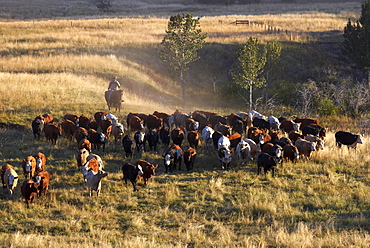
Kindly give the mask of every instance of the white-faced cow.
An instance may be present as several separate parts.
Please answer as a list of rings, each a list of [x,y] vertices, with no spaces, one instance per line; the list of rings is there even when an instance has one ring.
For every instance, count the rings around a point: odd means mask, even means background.
[[[358,134],[355,134],[343,131],[339,131],[335,133],[335,137],[336,143],[339,148],[342,146],[340,145],[347,145],[348,149],[351,147],[352,148],[356,149],[357,145],[357,144],[361,144],[363,143],[362,136]]]

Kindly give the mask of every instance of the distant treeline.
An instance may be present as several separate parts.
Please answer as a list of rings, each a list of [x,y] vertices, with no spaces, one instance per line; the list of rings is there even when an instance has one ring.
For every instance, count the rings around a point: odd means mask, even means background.
[[[244,4],[259,3],[262,1],[260,0],[197,0],[198,3],[205,4],[226,4],[224,5],[233,4]]]
[[[227,5],[232,4],[246,4],[261,3],[261,0],[195,0],[199,3],[204,4],[223,4]],[[275,0],[275,2],[290,3],[295,2],[295,0]]]

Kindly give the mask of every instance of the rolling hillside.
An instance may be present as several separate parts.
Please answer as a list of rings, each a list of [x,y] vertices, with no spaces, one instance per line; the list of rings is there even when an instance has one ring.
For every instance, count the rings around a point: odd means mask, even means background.
[[[102,195],[90,197],[76,160],[77,144],[62,135],[54,146],[45,139],[35,140],[31,131],[31,122],[38,114],[51,113],[60,123],[65,114],[83,114],[91,118],[98,111],[108,111],[103,95],[112,77],[117,76],[125,88],[123,110],[113,113],[124,126],[128,112],[151,114],[156,110],[171,113],[178,109],[188,112],[198,109],[214,111],[224,115],[246,109],[244,93],[228,91],[230,79],[228,72],[235,59],[235,50],[252,35],[264,42],[275,38],[284,45],[283,59],[287,65],[282,73],[285,81],[274,89],[280,101],[292,102],[292,106],[260,106],[264,114],[290,117],[301,112],[294,105],[294,87],[310,78],[326,77],[327,68],[334,68],[345,75],[347,68],[338,56],[341,39],[341,31],[349,18],[356,18],[360,9],[359,2],[292,4],[272,4],[270,0],[258,5],[238,6],[206,6],[183,4],[179,1],[114,1],[114,10],[102,13],[89,1],[5,1],[1,3],[0,51],[0,167],[7,163],[14,166],[20,178],[14,197],[10,199],[7,190],[0,190],[0,246],[6,247],[230,247],[368,247],[370,240],[370,201],[368,195],[370,188],[368,134],[363,135],[364,143],[358,145],[357,149],[337,148],[333,134],[340,129],[363,134],[368,125],[367,120],[336,116],[319,118],[320,123],[328,128],[324,149],[314,152],[310,160],[300,159],[297,163],[287,162],[278,167],[277,176],[257,175],[256,159],[241,164],[235,153],[229,171],[222,170],[215,150],[206,148],[202,140],[199,145],[194,169],[186,172],[184,164],[172,173],[166,173],[162,156],[166,148],[161,143],[156,151],[146,150],[143,154],[125,158],[121,142],[116,143],[110,138],[105,150],[92,150],[102,158],[108,177],[102,180]],[[186,75],[189,100],[187,106],[182,106],[177,76],[159,57],[160,45],[170,14],[185,11],[201,16],[201,29],[208,34],[207,42],[200,53],[201,59],[194,63]],[[37,198],[27,209],[19,187],[25,179],[21,166],[22,159],[37,152],[43,152],[47,158],[46,170],[51,174],[50,190],[46,197]],[[134,192],[131,184],[124,185],[121,168],[125,162],[133,163],[140,158],[159,165],[149,185],[138,182],[139,191]],[[249,19],[257,25],[235,26],[235,19]],[[265,30],[267,24],[289,31],[277,33]],[[127,128],[124,133],[133,136],[134,132]],[[182,147],[186,150],[189,146],[186,139]]]

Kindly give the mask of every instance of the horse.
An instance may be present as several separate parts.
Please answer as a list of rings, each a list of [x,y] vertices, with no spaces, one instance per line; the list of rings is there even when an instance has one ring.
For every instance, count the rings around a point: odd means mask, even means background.
[[[111,108],[115,108],[116,110],[116,111],[120,112],[121,107],[121,103],[125,101],[123,99],[122,101],[123,90],[117,90],[112,92],[108,91],[105,91],[105,97],[108,107],[108,108],[110,112]]]

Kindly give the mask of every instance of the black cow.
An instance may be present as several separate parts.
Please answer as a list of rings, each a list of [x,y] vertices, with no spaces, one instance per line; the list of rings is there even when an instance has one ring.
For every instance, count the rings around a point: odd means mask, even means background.
[[[275,140],[273,141],[268,141],[271,143],[275,145],[278,145],[283,148],[287,145],[292,143],[282,140]]]
[[[183,141],[185,137],[184,131],[180,128],[176,128],[171,131],[171,138],[174,144],[175,144],[181,147]]]
[[[155,129],[151,129],[146,135],[146,139],[148,142],[150,150],[153,151],[154,148],[154,151],[157,151],[157,145],[159,141],[159,135],[157,130]]]
[[[341,148],[341,145],[347,145],[348,148],[352,147],[352,148],[356,149],[357,143],[361,144],[363,143],[361,135],[354,134],[347,132],[343,131],[339,131],[335,133],[335,135],[336,143],[339,148]]]
[[[232,130],[234,133],[237,132],[240,134],[242,134],[246,132],[246,127],[245,123],[241,120],[235,119],[237,120],[233,120],[232,125],[231,123]]]
[[[100,132],[93,132],[88,135],[88,139],[92,145],[93,148],[98,150],[99,152],[101,145],[102,147],[103,153],[105,149],[106,139],[106,138],[104,134]]]
[[[257,160],[258,170],[257,174],[259,175],[263,167],[264,173],[266,175],[268,171],[272,171],[272,176],[276,175],[275,174],[277,164],[275,158],[266,153],[263,153],[263,152],[259,154]]]
[[[326,129],[321,126],[314,124],[310,124],[312,125],[304,126],[301,131],[303,135],[306,136],[309,134],[310,134],[314,136],[319,136],[317,137],[324,138],[326,135]]]
[[[252,122],[253,126],[256,127],[257,127],[261,129],[267,129],[269,130],[271,126],[269,121],[267,121],[263,119],[258,118],[254,118]]]
[[[41,119],[37,117],[32,121],[32,127],[34,138],[40,139],[42,133],[44,129],[44,120]]]
[[[220,138],[224,135],[220,132],[218,131],[216,131],[212,134],[212,138],[215,149],[218,149],[218,142],[219,138]]]
[[[123,180],[125,181],[126,188],[127,186],[127,182],[129,179],[131,183],[132,183],[134,191],[138,191],[136,186],[137,178],[138,180],[138,175],[142,175],[143,173],[143,171],[140,165],[135,166],[135,165],[129,163],[125,163],[122,167],[123,176]]]
[[[168,147],[170,143],[170,136],[169,127],[164,127],[160,129],[159,133],[159,137],[161,141],[164,146]]]
[[[209,124],[207,116],[203,114],[196,111],[192,114],[193,119],[199,123],[199,129],[201,130]]]
[[[310,126],[304,126],[301,131],[302,131],[303,136],[308,136],[306,135],[310,134],[314,136],[319,136],[319,130],[317,130],[317,129]]]
[[[172,144],[163,155],[164,161],[164,165],[166,169],[166,174],[168,171],[169,170],[171,172],[175,169],[177,164],[178,164],[179,171],[180,169],[181,171],[181,166],[183,154],[183,151],[180,146],[176,145],[177,144]]]
[[[217,123],[221,123],[222,124],[227,125],[227,117],[225,117],[220,115],[214,114],[216,115],[212,115],[210,119],[212,127],[214,128]]]
[[[125,152],[125,156],[128,157],[132,157],[135,149],[135,143],[133,138],[128,135],[125,135],[122,140],[122,144]]]
[[[145,133],[141,131],[137,131],[134,135],[135,145],[136,143],[136,149],[137,153],[141,154],[145,151],[145,147],[146,137]]]

